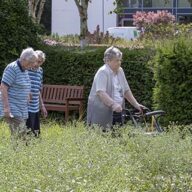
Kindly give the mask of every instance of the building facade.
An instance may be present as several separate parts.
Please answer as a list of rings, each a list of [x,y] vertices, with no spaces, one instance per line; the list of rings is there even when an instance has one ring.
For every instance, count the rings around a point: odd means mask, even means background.
[[[133,14],[134,14],[138,11],[144,11],[149,12],[147,11],[152,11],[156,12],[158,10],[167,10],[173,14],[174,15],[175,15],[177,21],[181,23],[187,23],[192,22],[192,1],[190,0],[124,0],[123,5],[122,13],[118,14],[117,25],[118,26],[132,26],[133,22]]]
[[[114,0],[92,0],[88,8],[88,29],[92,34],[98,24],[101,31],[106,32],[109,27],[124,26],[133,26],[133,15],[138,11],[152,11],[156,12],[158,10],[167,10],[173,14],[176,18],[178,22],[187,23],[192,22],[192,0],[123,0],[123,7],[122,12],[117,15],[115,13],[111,14],[109,13],[115,9],[115,5],[113,4]],[[51,33],[61,35],[76,34],[80,34],[80,19],[77,7],[74,0],[67,0],[69,1],[61,0],[52,0],[52,10]]]
[[[80,19],[78,10],[74,0],[52,0],[52,31],[51,29],[52,34],[64,35],[75,34],[80,34]],[[99,25],[102,32],[106,32],[109,27],[115,27],[117,22],[117,18],[116,14],[110,14],[110,11],[114,11],[115,7],[113,3],[113,0],[92,0],[88,7],[88,29],[92,34],[94,30],[96,30],[97,25]]]

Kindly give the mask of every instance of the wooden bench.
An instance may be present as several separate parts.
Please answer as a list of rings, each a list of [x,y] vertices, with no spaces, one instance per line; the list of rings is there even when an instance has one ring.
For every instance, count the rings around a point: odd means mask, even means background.
[[[42,98],[47,111],[61,111],[65,113],[65,121],[68,121],[69,117],[69,112],[72,111],[78,111],[79,113],[79,119],[81,119],[83,115],[83,102],[84,90],[84,86],[78,86],[58,85],[52,85],[44,84],[43,87],[42,94]]]

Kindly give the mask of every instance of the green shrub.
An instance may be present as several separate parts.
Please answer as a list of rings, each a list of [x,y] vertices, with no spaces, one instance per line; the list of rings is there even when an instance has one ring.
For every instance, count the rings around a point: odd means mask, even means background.
[[[155,77],[156,83],[154,91],[154,99],[156,107],[160,108],[166,111],[166,115],[164,119],[167,124],[170,121],[174,121],[180,123],[178,124],[185,123],[192,123],[192,96],[191,98],[192,88],[191,84],[192,76],[192,50],[191,43],[192,43],[191,39],[185,39],[179,38],[178,40],[172,41],[161,46],[159,49],[156,61],[155,70]]]
[[[106,48],[107,47],[89,48],[80,51],[79,49],[58,47],[45,46],[41,49],[43,49],[47,56],[45,65],[43,66],[44,70],[44,83],[51,84],[59,84],[80,85],[84,85],[86,92],[86,99],[90,90],[93,80],[95,74],[99,67],[103,65],[103,55]],[[122,66],[124,69],[127,79],[134,94],[138,101],[150,107],[152,100],[152,90],[154,83],[151,77],[153,76],[152,71],[148,68],[147,63],[150,59],[151,55],[151,51],[147,49],[135,49],[131,50],[126,48],[120,48],[123,53],[123,59]]]
[[[19,56],[22,49],[28,47],[28,46],[37,47],[39,40],[37,36],[38,27],[32,22],[30,17],[28,16],[27,5],[27,1],[23,0],[3,0],[5,1],[0,1],[0,24],[1,22],[0,32],[0,73],[8,63],[15,59]]]

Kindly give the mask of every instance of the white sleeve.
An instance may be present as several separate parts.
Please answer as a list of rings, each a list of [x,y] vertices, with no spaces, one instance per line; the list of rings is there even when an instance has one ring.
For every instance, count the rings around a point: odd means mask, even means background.
[[[106,92],[107,86],[107,75],[105,71],[98,71],[98,72],[95,77],[96,91],[96,92],[101,91],[102,91]]]

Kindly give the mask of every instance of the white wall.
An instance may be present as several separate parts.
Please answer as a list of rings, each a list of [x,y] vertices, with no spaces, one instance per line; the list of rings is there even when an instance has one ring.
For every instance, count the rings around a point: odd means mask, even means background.
[[[56,33],[60,35],[69,34],[74,34],[79,33],[80,24],[79,23],[79,16],[78,11],[75,4],[74,0],[68,0],[67,2],[64,0],[52,0],[52,33]]]
[[[80,32],[80,20],[78,10],[74,0],[68,0],[67,2],[64,0],[52,0],[52,33],[56,33],[59,35],[75,34],[79,34]],[[97,25],[99,25],[101,30],[106,32],[107,28],[116,26],[116,14],[109,14],[110,11],[114,10],[113,0],[92,0],[92,3],[89,4],[88,13],[88,29],[91,33],[95,30]],[[103,10],[103,6],[104,8],[104,13]]]

